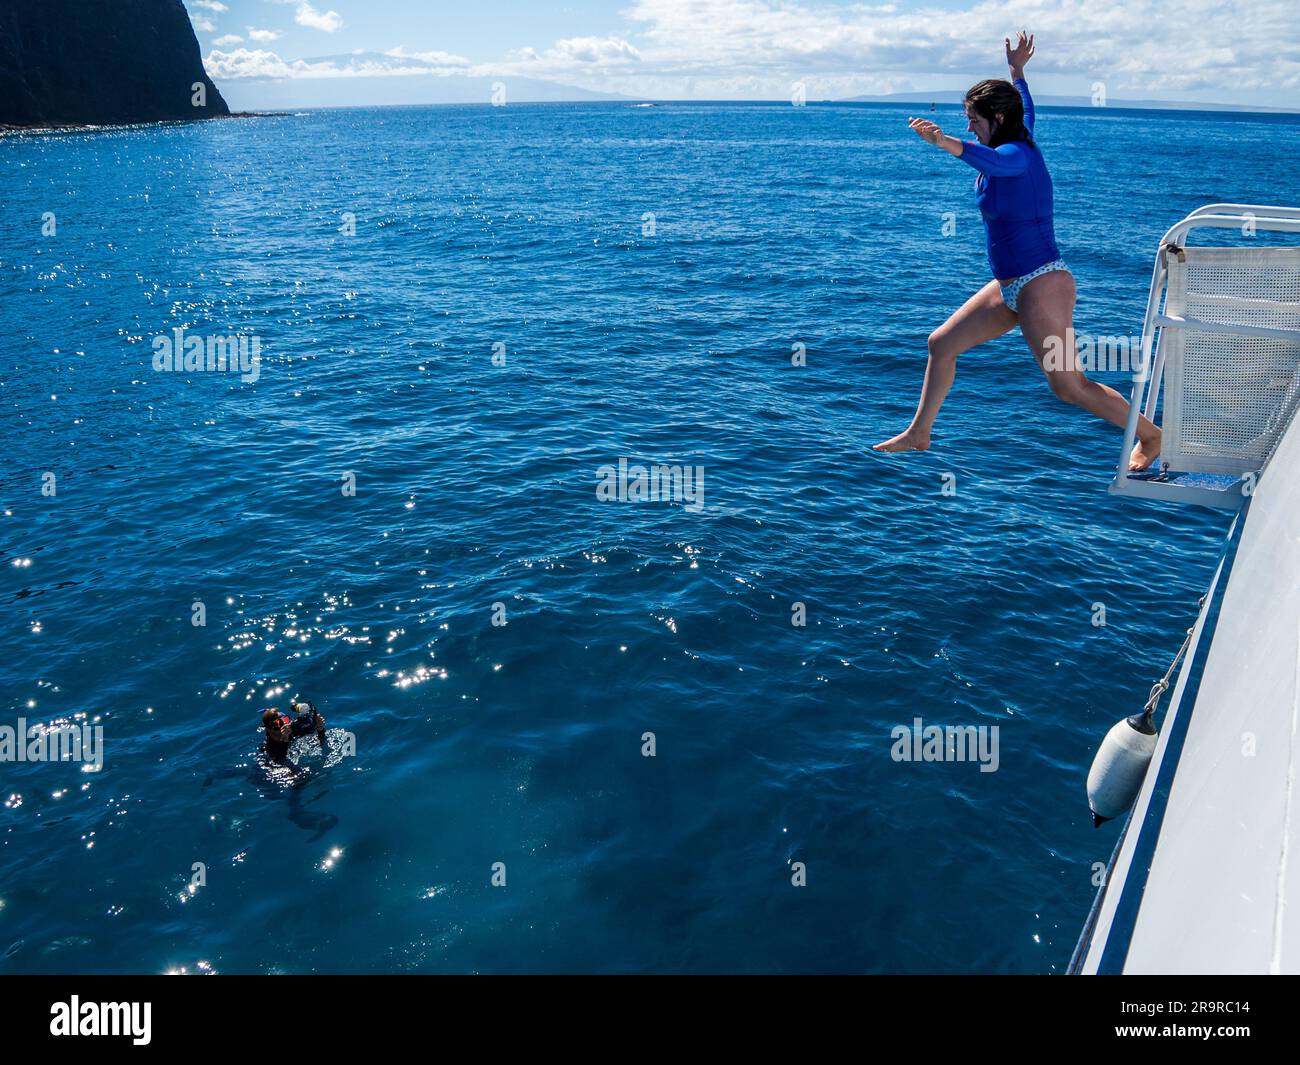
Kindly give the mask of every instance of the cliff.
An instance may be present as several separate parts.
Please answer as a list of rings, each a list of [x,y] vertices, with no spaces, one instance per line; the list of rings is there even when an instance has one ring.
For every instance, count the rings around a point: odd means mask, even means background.
[[[23,126],[98,125],[203,118],[227,115],[230,109],[204,70],[199,46],[182,0],[5,0],[0,5],[0,125]],[[203,83],[206,99],[196,106],[194,83]]]

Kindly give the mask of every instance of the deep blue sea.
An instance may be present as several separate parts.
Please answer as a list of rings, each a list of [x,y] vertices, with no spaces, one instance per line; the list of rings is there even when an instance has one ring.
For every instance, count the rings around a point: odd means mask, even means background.
[[[0,139],[0,573],[0,721],[102,725],[104,765],[0,763],[0,972],[1062,972],[1119,829],[1092,827],[1083,778],[1104,730],[1139,707],[1179,644],[1215,565],[1228,519],[1212,512],[1122,501],[1107,494],[1121,433],[1053,398],[1018,332],[963,356],[930,453],[885,457],[869,445],[906,427],[919,392],[927,334],[989,277],[970,168],[919,142],[898,106],[593,105],[370,109]],[[1036,130],[1056,183],[1058,241],[1080,284],[1076,328],[1097,335],[1137,331],[1159,235],[1192,208],[1210,202],[1300,203],[1298,117],[1042,109]],[[260,761],[259,712],[299,693],[355,740],[355,754],[286,778]],[[597,499],[598,470],[621,460],[704,467],[704,506]],[[999,726],[1000,764],[895,762],[891,728],[925,724]],[[261,376],[154,370],[154,340],[189,335],[258,337]],[[949,106],[935,117],[952,132],[965,125]]]

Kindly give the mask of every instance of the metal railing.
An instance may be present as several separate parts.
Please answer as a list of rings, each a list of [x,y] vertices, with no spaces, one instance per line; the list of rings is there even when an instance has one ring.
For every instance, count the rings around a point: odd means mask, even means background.
[[[1300,246],[1260,247],[1252,239],[1256,232],[1300,233],[1300,208],[1224,203],[1201,207],[1170,228],[1163,236],[1155,260],[1142,331],[1141,363],[1134,385],[1118,468],[1110,490],[1121,494],[1236,509],[1254,485],[1295,410],[1300,394]],[[1163,390],[1164,444],[1157,469],[1135,474],[1128,470],[1129,456],[1137,438],[1139,412],[1154,422]],[[1240,231],[1250,244],[1190,248],[1184,241],[1197,228]],[[1189,292],[1190,277],[1196,277],[1196,292]]]

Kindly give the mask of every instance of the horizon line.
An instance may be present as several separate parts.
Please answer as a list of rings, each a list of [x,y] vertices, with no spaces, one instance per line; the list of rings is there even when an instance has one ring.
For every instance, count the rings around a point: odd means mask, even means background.
[[[265,115],[284,115],[294,112],[429,107],[487,107],[497,109],[509,107],[562,105],[569,104],[624,106],[644,104],[661,105],[772,105],[788,107],[889,105],[903,107],[927,102],[921,99],[910,100],[864,97],[811,100],[796,106],[789,99],[775,98],[769,99],[747,98],[686,99],[627,96],[603,99],[584,98],[517,101],[497,106],[488,101],[437,101],[381,104],[373,103],[314,105],[282,105],[278,108],[254,108],[246,113]],[[1035,102],[1039,108],[1067,110],[1105,111],[1112,110],[1163,112],[1172,111],[1214,114],[1300,115],[1300,106],[1293,108],[1210,103],[1201,101],[1117,101],[1104,105],[1050,103],[1038,98]],[[944,100],[945,105],[954,106],[956,101]],[[909,96],[918,94],[903,93],[890,96]],[[958,90],[942,90],[950,93]]]

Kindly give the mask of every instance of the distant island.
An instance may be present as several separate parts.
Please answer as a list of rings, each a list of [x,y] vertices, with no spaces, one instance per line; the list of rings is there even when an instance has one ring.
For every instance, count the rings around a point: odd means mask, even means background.
[[[1295,113],[1300,109],[1290,108],[1186,101],[1108,99],[1105,108],[1122,109],[1185,110],[1266,113]],[[882,95],[862,95],[833,101],[840,103],[908,103],[928,105],[934,103],[959,107],[963,99],[963,91],[950,89],[927,92],[913,92]],[[1036,104],[1063,107],[1093,107],[1092,98],[1084,96],[1041,95],[1035,92],[1034,97]]]
[[[232,107],[249,110],[353,107],[420,106],[438,104],[489,104],[501,85],[507,103],[638,101],[640,97],[594,91],[538,78],[448,73],[443,63],[416,56],[365,51],[319,56],[292,61],[292,66],[334,72],[335,77],[281,78],[230,76],[240,66],[233,55],[216,51],[209,56],[212,74]]]
[[[122,124],[224,117],[230,113],[223,96],[205,72],[199,45],[182,0],[6,0],[0,7],[0,126],[24,128]]]

